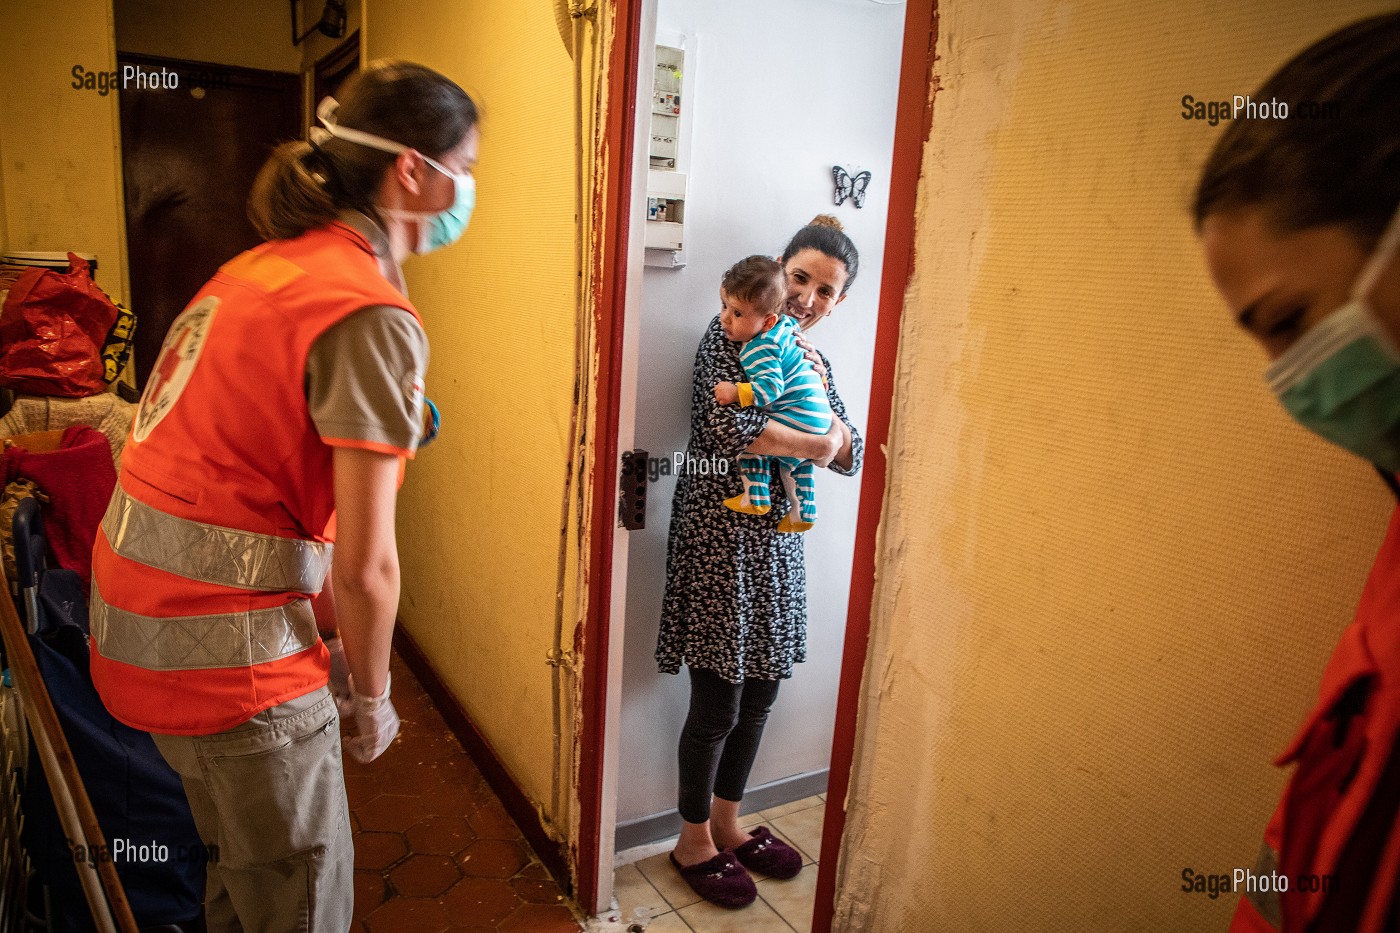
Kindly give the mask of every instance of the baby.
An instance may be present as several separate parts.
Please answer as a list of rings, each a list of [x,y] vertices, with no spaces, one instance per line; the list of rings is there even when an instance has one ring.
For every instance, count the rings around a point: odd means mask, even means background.
[[[728,339],[742,344],[740,358],[748,381],[737,384],[725,381],[715,385],[715,400],[722,405],[759,406],[780,423],[814,435],[829,432],[833,416],[823,383],[795,339],[799,331],[796,321],[782,312],[787,292],[786,277],[780,262],[754,254],[728,269],[721,281],[721,324]],[[816,520],[814,467],[810,460],[742,454],[738,459],[745,492],[724,502],[732,510],[760,515],[770,511],[770,460],[778,461],[781,479],[790,501],[796,505],[796,514],[791,508],[777,526],[780,532],[805,532]]]

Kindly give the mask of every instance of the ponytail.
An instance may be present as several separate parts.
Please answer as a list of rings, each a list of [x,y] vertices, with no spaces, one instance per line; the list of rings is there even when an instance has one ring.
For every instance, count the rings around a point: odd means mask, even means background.
[[[279,145],[258,174],[253,184],[249,205],[249,217],[258,234],[269,240],[292,238],[334,220],[341,209],[331,191],[328,167],[306,141],[293,141]]]

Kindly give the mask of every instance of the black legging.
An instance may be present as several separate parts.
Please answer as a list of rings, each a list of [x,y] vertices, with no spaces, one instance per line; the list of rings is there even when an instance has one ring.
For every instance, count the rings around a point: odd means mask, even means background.
[[[704,823],[710,818],[711,795],[734,802],[741,801],[769,711],[776,698],[780,680],[746,679],[742,684],[731,684],[711,670],[688,666],[691,682],[691,696],[688,715],[679,740],[679,810],[683,819],[691,823]]]

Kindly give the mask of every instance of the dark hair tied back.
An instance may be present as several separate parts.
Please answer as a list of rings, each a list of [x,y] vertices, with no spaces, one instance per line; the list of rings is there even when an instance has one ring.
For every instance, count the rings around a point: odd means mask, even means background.
[[[267,239],[288,239],[334,220],[341,210],[352,209],[375,216],[374,198],[395,155],[338,138],[329,138],[316,143],[301,141],[284,143],[275,150],[255,180],[249,204],[249,216],[258,232]],[[478,121],[478,107],[458,85],[432,69],[406,62],[381,60],[370,63],[341,87],[335,123],[376,135],[438,158],[460,145]]]
[[[814,249],[842,263],[846,267],[847,277],[842,289],[843,296],[856,278],[859,266],[859,254],[853,242],[843,231],[841,223],[832,215],[822,214],[814,217],[812,221],[795,234],[784,251],[782,258],[784,266],[795,255],[805,249]]]
[[[1222,134],[1206,162],[1195,195],[1193,211],[1197,227],[1211,214],[1248,207],[1262,207],[1279,232],[1291,232],[1322,225],[1343,224],[1365,242],[1377,239],[1400,203],[1400,12],[1360,20],[1329,35],[1296,55],[1250,96],[1255,100],[1287,103],[1287,119],[1234,119]]]

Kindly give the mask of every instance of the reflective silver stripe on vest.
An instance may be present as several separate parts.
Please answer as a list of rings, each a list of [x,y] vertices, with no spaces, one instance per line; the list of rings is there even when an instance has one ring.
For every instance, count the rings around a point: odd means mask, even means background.
[[[1260,891],[1256,885],[1254,891],[1247,887],[1244,896],[1253,906],[1260,916],[1273,927],[1278,929],[1282,929],[1282,913],[1280,893],[1274,890]],[[1272,876],[1278,869],[1278,856],[1267,843],[1262,843],[1253,871],[1256,876]]]
[[[119,556],[164,571],[211,584],[254,590],[319,593],[331,564],[333,544],[288,538],[223,527],[173,516],[133,499],[118,485],[101,524],[108,543]]]
[[[249,666],[286,657],[315,645],[319,637],[316,622],[308,599],[298,599],[276,608],[238,613],[161,618],[144,616],[105,604],[94,581],[91,591],[90,624],[92,638],[102,657],[150,670],[165,671]]]

